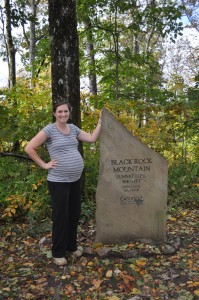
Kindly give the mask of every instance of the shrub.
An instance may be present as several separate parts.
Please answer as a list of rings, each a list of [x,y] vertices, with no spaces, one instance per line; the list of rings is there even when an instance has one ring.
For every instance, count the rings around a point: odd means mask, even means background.
[[[170,209],[173,208],[175,209],[180,207],[187,208],[191,208],[195,207],[195,208],[199,206],[198,189],[199,185],[198,180],[199,171],[199,167],[198,163],[194,163],[188,162],[185,163],[180,160],[171,165],[169,168],[169,178],[168,187],[169,185],[168,194],[168,204]]]
[[[12,219],[32,218],[39,219],[45,218],[49,213],[50,209],[50,199],[47,188],[45,176],[45,171],[38,168],[31,162],[19,161],[19,159],[12,158],[8,157],[9,158],[2,158],[0,161],[1,172],[0,173],[0,180],[2,183],[0,189],[1,205],[0,207],[1,219],[5,220]]]

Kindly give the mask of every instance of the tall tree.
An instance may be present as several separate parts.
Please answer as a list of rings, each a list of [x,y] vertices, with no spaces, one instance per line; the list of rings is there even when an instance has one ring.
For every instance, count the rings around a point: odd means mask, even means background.
[[[35,31],[35,27],[36,9],[36,4],[35,0],[31,0],[30,3],[31,12],[30,27],[30,43],[29,50],[30,48],[29,55],[30,64],[31,76],[31,87],[35,86],[34,85],[34,81],[33,83],[34,77],[34,70],[35,54],[36,40]]]
[[[91,95],[97,95],[97,83],[95,63],[94,46],[91,21],[88,15],[87,18],[84,18],[84,24],[86,32],[86,45],[87,53],[89,61],[89,68],[88,73],[89,83],[89,87]]]
[[[76,10],[76,0],[70,0],[66,1],[62,0],[49,0],[49,25],[51,48],[51,55],[52,87],[52,99],[54,104],[61,101],[64,99],[69,100],[73,107],[73,114],[72,119],[75,124],[79,126],[81,125],[80,110],[80,91],[79,68],[79,54],[78,47],[79,47],[77,31]]]
[[[192,26],[198,31],[199,31],[199,1],[195,0],[181,0],[181,1],[184,6],[184,11]]]
[[[94,44],[95,54],[95,62],[98,78],[98,92],[104,93],[105,98],[117,99],[124,98],[136,98],[138,93],[140,98],[146,98],[144,94],[146,89],[150,92],[151,84],[149,88],[153,73],[157,79],[157,63],[159,52],[157,45],[160,40],[172,32],[175,39],[182,28],[182,24],[178,21],[181,15],[181,7],[177,6],[173,0],[169,2],[164,0],[159,1],[137,0],[119,0],[92,0],[92,7],[88,4],[87,14],[90,18]],[[79,1],[82,14],[84,15],[83,4],[84,0]],[[86,37],[86,31],[82,31],[81,38]],[[93,7],[95,7],[95,13],[93,13]]]
[[[15,86],[16,82],[16,61],[15,57],[16,51],[14,45],[12,33],[12,16],[11,5],[10,0],[5,0],[5,7],[6,25],[6,48],[8,61],[9,77],[9,88],[11,88]]]

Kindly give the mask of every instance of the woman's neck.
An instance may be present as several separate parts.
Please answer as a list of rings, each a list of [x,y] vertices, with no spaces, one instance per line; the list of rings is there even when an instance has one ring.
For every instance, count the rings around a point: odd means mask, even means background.
[[[55,122],[57,128],[61,133],[65,134],[69,134],[70,132],[70,128],[68,124],[66,123]]]
[[[68,126],[68,124],[67,123],[63,123],[56,121],[55,124],[56,122],[56,126],[62,129],[66,129]]]

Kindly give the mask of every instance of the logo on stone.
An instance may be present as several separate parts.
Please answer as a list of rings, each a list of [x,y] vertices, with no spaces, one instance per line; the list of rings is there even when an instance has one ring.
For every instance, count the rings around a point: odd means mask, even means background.
[[[120,201],[121,204],[136,204],[138,206],[143,205],[144,200],[143,200],[142,196],[137,196],[133,197],[129,196],[121,196]]]

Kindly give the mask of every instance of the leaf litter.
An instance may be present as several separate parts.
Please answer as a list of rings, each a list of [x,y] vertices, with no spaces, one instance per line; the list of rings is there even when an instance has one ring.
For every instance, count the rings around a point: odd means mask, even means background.
[[[199,214],[197,210],[181,210],[172,217],[168,216],[167,225],[167,239],[166,243],[155,244],[151,241],[144,240],[134,241],[121,245],[104,245],[100,243],[95,243],[95,225],[91,222],[87,224],[81,224],[78,236],[79,242],[84,248],[83,256],[77,259],[69,255],[67,266],[59,267],[52,263],[51,246],[51,233],[49,227],[40,234],[31,236],[27,224],[2,224],[0,231],[0,300],[24,300],[28,299],[45,300],[49,299],[56,300],[62,299],[81,300],[117,300],[160,299],[173,299],[186,300],[199,299],[199,235],[198,228]]]

